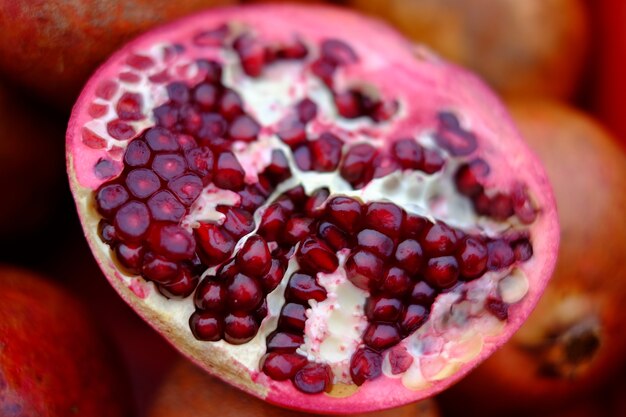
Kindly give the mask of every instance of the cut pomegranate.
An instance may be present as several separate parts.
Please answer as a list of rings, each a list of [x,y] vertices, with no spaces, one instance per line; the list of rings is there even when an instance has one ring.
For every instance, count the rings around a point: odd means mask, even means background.
[[[492,95],[473,77],[425,54],[416,60],[413,46],[382,26],[341,10],[295,6],[265,6],[209,11],[143,36],[110,60],[86,88],[74,110],[68,134],[69,173],[87,235],[108,278],[123,297],[187,356],[231,383],[275,403],[323,413],[361,412],[390,407],[434,395],[456,381],[510,337],[538,300],[553,267],[558,235],[554,204],[543,172]],[[126,124],[134,133],[123,141],[105,128],[113,122]],[[106,146],[91,148],[81,141],[86,128],[103,139]],[[132,73],[142,81],[130,83],[128,55],[149,57],[150,66],[135,58]],[[116,85],[116,93],[104,97],[96,93],[103,82]],[[95,102],[118,110],[116,117],[92,110]],[[176,55],[162,52],[177,44]]]

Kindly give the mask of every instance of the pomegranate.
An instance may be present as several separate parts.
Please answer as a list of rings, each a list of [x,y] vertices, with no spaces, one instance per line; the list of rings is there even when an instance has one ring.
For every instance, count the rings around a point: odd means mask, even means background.
[[[71,415],[111,417],[130,416],[128,401],[128,390],[115,357],[111,353],[81,304],[71,295],[33,273],[3,265],[0,269],[0,344],[2,351],[0,358],[0,415],[8,417],[63,417]]]
[[[243,395],[237,390],[206,374],[200,369],[189,362],[181,360],[176,363],[168,374],[155,396],[155,400],[147,412],[147,417],[186,417],[210,415],[218,406],[223,417],[251,417],[256,416],[293,417],[311,417],[315,415],[290,411],[270,405],[251,396]],[[376,417],[439,417],[438,407],[433,399],[427,399],[420,402],[391,410],[360,414],[351,414],[355,417],[361,416]]]
[[[183,0],[175,2],[164,0],[68,0],[60,1],[32,0],[26,1],[0,0],[0,25],[3,29],[3,35],[0,39],[0,73],[26,87],[45,99],[65,110],[74,102],[82,86],[96,67],[111,53],[123,43],[138,34],[156,25],[207,7],[236,4],[238,0]]]
[[[67,133],[69,177],[86,235],[104,273],[122,297],[186,356],[226,381],[272,403],[307,411],[340,413],[379,410],[429,397],[455,382],[512,335],[535,304],[553,269],[558,242],[558,224],[551,190],[540,165],[523,143],[498,100],[474,77],[421,50],[381,24],[337,8],[284,5],[243,7],[211,11],[185,19],[144,35],[113,56],[89,81],[74,109]]]
[[[586,395],[597,395],[594,390],[604,390],[603,386],[619,375],[625,364],[626,335],[624,335],[622,307],[626,301],[626,266],[622,260],[626,249],[626,219],[623,215],[626,204],[626,157],[609,134],[587,116],[560,104],[538,101],[512,103],[512,111],[523,133],[544,163],[555,190],[561,224],[562,242],[555,274],[535,312],[508,343],[449,393],[451,400],[445,404],[464,404],[461,412],[465,413],[470,403],[483,413],[490,408],[495,416],[514,410],[554,409]]]
[[[589,30],[586,12],[582,0],[502,0],[498,1],[484,0],[477,1],[453,0],[348,0],[348,4],[360,10],[385,18],[414,40],[428,44],[444,56],[477,72],[501,93],[511,97],[545,95],[561,98],[569,98],[575,93],[582,74],[589,47]]]

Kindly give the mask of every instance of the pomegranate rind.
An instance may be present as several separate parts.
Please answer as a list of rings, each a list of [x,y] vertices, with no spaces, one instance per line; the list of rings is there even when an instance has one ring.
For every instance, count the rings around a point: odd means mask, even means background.
[[[365,412],[393,407],[430,397],[457,381],[509,339],[533,309],[545,287],[554,267],[559,236],[555,205],[551,189],[541,165],[525,144],[500,101],[473,75],[443,61],[423,47],[413,45],[384,24],[338,8],[318,6],[262,5],[212,10],[189,17],[151,31],[131,42],[111,57],[94,75],[84,89],[73,110],[67,133],[67,166],[71,187],[88,242],[106,277],[124,300],[181,352],[207,371],[256,396],[279,405],[300,410],[331,413]],[[87,111],[100,82],[119,73],[128,55],[160,43],[172,44],[180,40],[187,40],[200,28],[216,27],[228,20],[252,26],[256,32],[271,38],[281,39],[292,30],[316,43],[333,33],[350,44],[361,59],[360,64],[345,68],[344,78],[363,80],[375,84],[382,96],[398,97],[405,103],[404,114],[398,122],[383,129],[384,139],[433,128],[439,110],[461,109],[469,119],[476,122],[471,126],[478,139],[479,147],[486,158],[495,158],[492,163],[493,173],[485,186],[511,187],[507,180],[514,172],[517,180],[526,185],[540,211],[530,228],[535,256],[520,267],[530,283],[526,297],[509,308],[509,317],[499,335],[485,336],[480,352],[450,375],[423,388],[414,390],[406,388],[399,379],[383,377],[356,388],[338,386],[330,393],[307,395],[296,390],[291,383],[274,381],[243,363],[246,353],[246,345],[235,347],[196,341],[187,326],[188,315],[182,314],[168,304],[152,285],[141,278],[124,275],[112,260],[111,249],[98,238],[97,229],[99,218],[93,203],[93,191],[106,180],[96,176],[94,166],[103,158],[112,159],[112,172],[121,172],[122,163],[113,159],[111,150],[90,148],[81,142],[82,128],[92,118]]]

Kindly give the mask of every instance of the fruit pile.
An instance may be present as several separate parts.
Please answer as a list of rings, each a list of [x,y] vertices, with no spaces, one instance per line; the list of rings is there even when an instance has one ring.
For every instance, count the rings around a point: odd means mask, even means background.
[[[333,1],[286,2],[186,0],[178,7],[140,0],[104,4],[88,0],[0,3],[0,22],[8,35],[0,41],[0,126],[6,132],[0,150],[7,198],[1,216],[0,323],[0,414],[10,416],[132,416],[204,415],[218,410],[228,415],[303,415],[336,414],[384,416],[619,415],[625,410],[618,389],[624,385],[626,339],[619,308],[626,300],[626,217],[626,136],[615,111],[626,91],[620,91],[620,34],[626,19],[613,11],[612,1],[558,0],[479,0]],[[49,235],[55,244],[26,250]],[[71,193],[63,186],[63,158]]]

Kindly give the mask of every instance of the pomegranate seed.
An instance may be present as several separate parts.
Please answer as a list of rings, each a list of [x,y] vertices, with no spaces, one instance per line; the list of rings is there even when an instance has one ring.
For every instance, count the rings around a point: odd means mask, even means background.
[[[185,298],[193,293],[197,286],[199,279],[198,275],[194,275],[188,267],[182,267],[177,277],[171,282],[159,285],[158,289],[161,294],[168,298]]]
[[[271,181],[274,184],[278,184],[282,182],[291,177],[291,172],[287,158],[282,150],[278,149],[275,149],[272,151],[270,164],[265,168],[264,173]]]
[[[187,166],[184,158],[178,154],[157,154],[152,163],[152,168],[156,174],[166,181],[174,178],[182,174],[186,170]]]
[[[297,258],[299,265],[314,271],[319,271],[327,273],[334,272],[338,266],[338,260],[336,254],[326,245],[316,238],[312,237],[309,237],[303,241],[298,249]]]
[[[240,199],[240,204],[241,208],[251,212],[253,212],[263,204],[266,202],[266,198],[261,195],[256,187],[252,185],[248,185],[250,186],[245,186],[243,190],[238,192]]]
[[[420,236],[421,232],[425,226],[428,222],[425,218],[411,213],[406,213],[405,217],[402,224],[401,233],[404,238],[416,238]]]
[[[245,34],[236,39],[233,46],[239,56],[243,70],[249,77],[256,77],[260,76],[266,63],[265,56],[265,49],[261,44],[254,40],[251,36]]]
[[[413,304],[408,306],[402,315],[402,319],[400,325],[402,329],[403,335],[408,335],[412,333],[421,327],[428,317],[428,310],[422,305],[417,304]]]
[[[184,82],[178,81],[169,83],[166,87],[167,93],[170,100],[177,104],[183,104],[189,102],[190,98],[190,91],[188,86]]]
[[[366,250],[355,250],[346,261],[346,271],[348,279],[356,286],[364,290],[370,290],[378,287],[379,283],[382,279],[383,269],[384,265],[382,260]]]
[[[354,232],[360,228],[362,209],[362,204],[357,200],[353,198],[345,196],[337,196],[330,199],[326,205],[327,218],[343,230],[349,233]]]
[[[533,253],[533,249],[531,243],[526,239],[521,239],[512,243],[513,250],[515,255],[515,259],[520,262],[523,262],[528,260],[532,257]]]
[[[443,223],[436,223],[428,228],[421,239],[421,243],[422,247],[427,254],[431,256],[437,256],[448,255],[454,252],[458,244],[457,237],[453,229],[445,224]]]
[[[100,158],[94,167],[94,172],[97,178],[104,180],[108,180],[118,175],[119,171],[118,165],[111,160],[107,158]]]
[[[234,277],[239,271],[234,257],[227,262],[220,266],[217,271],[217,276],[220,282],[224,282]]]
[[[322,188],[315,190],[312,194],[307,200],[304,207],[305,213],[310,217],[317,218],[323,214],[325,210],[326,205],[325,204],[330,194],[329,190],[326,188]]]
[[[258,329],[258,325],[253,316],[242,312],[233,312],[224,317],[224,338],[228,343],[236,345],[244,344],[252,339],[257,333]]]
[[[114,220],[114,224],[117,235],[127,242],[136,242],[142,240],[147,234],[150,223],[150,221],[148,209],[145,204],[135,201],[130,201],[120,208],[115,215]]]
[[[454,286],[457,282],[459,271],[458,263],[454,257],[450,256],[443,256],[429,259],[424,272],[424,277],[429,284],[437,288],[445,289]]]
[[[255,140],[260,132],[261,127],[256,120],[251,117],[247,115],[243,114],[235,118],[232,122],[229,129],[229,135],[232,140],[249,142]]]
[[[151,252],[147,252],[144,256],[142,268],[142,276],[152,281],[154,281],[160,284],[166,284],[175,280],[179,272],[179,264],[171,260],[155,254]]]
[[[400,341],[400,334],[397,327],[395,325],[383,323],[370,323],[363,335],[363,342],[369,347],[375,350],[380,351],[390,347],[396,344]]]
[[[115,94],[118,90],[118,85],[114,80],[106,79],[99,83],[94,94],[98,97],[102,98],[106,100],[111,100]]]
[[[299,390],[307,394],[315,394],[330,390],[332,385],[332,372],[329,366],[325,364],[309,363],[296,373],[293,379],[294,386]]]
[[[472,200],[476,213],[480,215],[485,216],[490,215],[491,207],[491,203],[489,197],[483,193],[481,193],[473,198]]]
[[[382,155],[378,155],[374,160],[373,164],[375,168],[374,169],[373,178],[381,178],[396,172],[401,169],[398,163],[394,160],[386,156]]]
[[[136,139],[130,142],[127,147],[125,152],[124,159],[124,165],[132,167],[142,167],[147,165],[151,157],[151,152],[148,146],[145,141]]]
[[[373,177],[373,170],[372,163],[378,151],[371,145],[366,143],[362,143],[350,147],[343,160],[340,170],[341,176],[355,188],[360,188],[370,181]]]
[[[318,236],[324,240],[331,248],[337,251],[344,248],[352,246],[350,244],[348,235],[343,231],[333,224],[328,222],[321,222],[318,227]]]
[[[172,180],[168,183],[168,187],[182,203],[188,206],[192,205],[200,194],[203,188],[202,180],[197,176],[193,174],[186,174]]]
[[[487,311],[488,311],[501,321],[504,321],[508,319],[508,304],[504,303],[501,299],[490,297],[485,301],[485,307]]]
[[[126,63],[130,66],[136,69],[142,70],[146,70],[150,68],[155,64],[152,58],[142,55],[133,54],[126,59]]]
[[[505,194],[499,193],[490,199],[490,216],[496,220],[503,221],[507,219],[514,214],[513,203],[511,197]]]
[[[213,29],[202,31],[195,35],[193,39],[195,44],[198,46],[207,47],[214,47],[223,46],[226,40],[230,33],[230,29],[227,24],[223,24]]]
[[[327,58],[322,57],[322,58],[316,60],[312,63],[310,68],[312,73],[321,79],[327,86],[332,87],[333,83],[333,77],[338,65],[334,62]]]
[[[168,129],[173,129],[178,122],[179,116],[179,109],[169,104],[164,104],[153,109],[153,114],[157,126],[162,127]]]
[[[370,117],[376,122],[384,122],[389,120],[398,113],[399,107],[399,102],[396,100],[387,100],[376,103],[370,111]]]
[[[476,238],[470,237],[465,239],[464,239],[460,246],[457,254],[459,261],[460,272],[463,277],[468,278],[475,278],[481,276],[486,267],[488,254],[486,246]]]
[[[328,132],[326,132],[321,134],[319,138],[309,143],[312,160],[312,169],[319,172],[330,172],[336,170],[342,157],[342,150],[343,142],[336,136]]]
[[[218,102],[219,93],[220,93],[218,89],[214,84],[206,83],[201,83],[196,86],[193,91],[193,97],[194,101],[199,107],[201,109],[205,111],[212,111],[215,109]]]
[[[452,156],[467,156],[476,150],[478,146],[476,136],[472,133],[467,131],[462,128],[457,117],[453,113],[447,112],[443,112],[439,114],[440,126],[440,130],[435,136],[437,143],[443,148],[449,151]]]
[[[148,145],[153,151],[159,152],[161,151],[166,152],[179,151],[179,145],[177,141],[175,136],[169,131],[161,127],[154,127],[147,130],[144,135],[146,141]]]
[[[294,116],[289,116],[280,121],[277,127],[277,134],[280,139],[291,148],[294,148],[299,145],[303,144],[306,140],[306,132],[304,123]]]
[[[403,169],[411,169],[413,170],[418,169],[422,166],[424,157],[422,148],[412,137],[407,139],[401,139],[396,141],[392,146],[392,153]]]
[[[421,168],[422,171],[428,174],[433,174],[440,171],[444,167],[445,161],[441,155],[437,151],[430,149],[424,149],[423,154],[424,158]]]
[[[260,280],[263,287],[266,293],[268,293],[275,289],[279,285],[283,278],[285,271],[285,269],[282,264],[278,259],[272,259],[270,269],[268,273]]]
[[[377,295],[379,296],[370,296],[367,300],[365,306],[365,313],[370,321],[374,321],[395,322],[399,318],[402,311],[402,302],[398,299]]]
[[[157,175],[151,170],[143,168],[138,168],[129,172],[126,178],[125,182],[128,189],[132,195],[140,199],[144,199],[150,196],[160,188],[161,184]]]
[[[274,203],[266,208],[261,218],[261,222],[259,226],[259,233],[268,241],[276,241],[282,234],[285,223],[286,223],[288,214],[281,205]]]
[[[312,158],[310,148],[306,145],[299,145],[295,150],[293,154],[294,159],[298,168],[302,171],[308,171],[312,170]]]
[[[196,141],[192,136],[181,133],[177,133],[176,136],[180,149],[186,152],[197,147],[198,145]]]
[[[397,267],[391,267],[386,273],[381,285],[381,291],[388,295],[400,297],[408,293],[411,288],[412,284],[411,278],[409,276],[405,271]]]
[[[407,239],[399,244],[395,252],[395,258],[397,265],[404,269],[408,274],[415,275],[421,268],[423,261],[423,253],[421,245],[415,240],[411,239]]]
[[[317,115],[317,105],[314,101],[309,98],[305,98],[296,104],[296,112],[299,118],[302,123],[307,123],[313,120]]]
[[[223,70],[221,64],[217,62],[212,60],[198,59],[196,63],[198,69],[198,73],[203,75],[205,81],[212,84],[217,84],[221,83]],[[228,30],[228,28],[225,29]]]
[[[107,133],[113,138],[121,141],[125,141],[133,138],[136,134],[135,129],[130,125],[118,119],[116,119],[107,123]]]
[[[242,247],[237,254],[236,261],[239,268],[242,272],[251,276],[260,278],[261,277],[268,273],[271,265],[271,258],[269,249],[264,239],[258,235],[252,235],[247,239]]]
[[[398,345],[389,350],[389,354],[388,356],[392,374],[397,375],[401,374],[408,370],[414,361],[413,357],[408,351],[406,347],[401,345]]]
[[[190,328],[195,338],[202,341],[218,341],[222,339],[223,335],[223,323],[221,317],[212,312],[194,312],[190,318],[189,323]]]
[[[206,259],[209,266],[218,264],[224,261],[231,253],[235,245],[235,241],[229,233],[220,229],[217,225],[209,223],[201,223],[199,227],[195,231],[195,236],[197,242],[208,259]]]
[[[352,356],[350,363],[350,374],[353,381],[357,386],[361,386],[366,381],[375,379],[382,374],[382,358],[380,354],[368,348],[362,347],[357,350]]]
[[[436,290],[423,281],[418,281],[414,286],[411,292],[411,296],[410,298],[413,303],[420,304],[426,306],[432,305],[434,301],[437,294]]]
[[[186,133],[193,135],[197,134],[203,124],[203,120],[202,115],[198,109],[194,105],[186,104],[181,106],[179,112],[179,119]]]
[[[515,261],[515,255],[510,245],[506,242],[502,240],[498,240],[487,243],[488,256],[487,265],[487,269],[492,270],[498,270],[506,268],[512,265]]]
[[[231,309],[239,311],[252,311],[260,304],[263,294],[262,290],[258,282],[253,278],[241,273],[237,273],[233,278],[228,280],[226,287],[228,304]]]
[[[279,381],[288,380],[295,376],[296,372],[303,368],[307,363],[307,359],[300,355],[292,353],[281,353],[273,352],[263,356],[261,368],[263,372],[274,380]]]
[[[267,342],[267,350],[271,352],[288,353],[292,353],[304,343],[304,339],[303,336],[290,333],[286,332],[274,332],[268,337]]]
[[[301,271],[297,271],[292,274],[287,285],[285,295],[287,300],[292,301],[306,303],[311,299],[321,302],[327,298],[327,294],[325,289],[319,285],[314,277]]]
[[[259,174],[257,179],[257,183],[252,185],[258,193],[265,198],[269,197],[272,193],[274,191],[274,187],[269,180],[263,174]]]
[[[261,303],[253,313],[254,317],[256,318],[258,322],[260,322],[266,317],[268,313],[268,309],[267,300],[263,299]]]
[[[474,197],[483,192],[484,189],[481,182],[485,180],[490,171],[490,167],[484,160],[479,158],[461,166],[455,175],[455,181],[457,190],[462,194],[468,197]]]
[[[191,149],[185,152],[185,157],[190,170],[201,176],[206,183],[209,180],[213,170],[214,164],[213,154],[209,148],[205,146]]]
[[[299,304],[295,303],[286,303],[283,307],[280,315],[278,325],[280,329],[289,329],[294,331],[303,332],[305,327],[306,315],[305,313],[306,309],[305,307]]]
[[[143,245],[130,243],[129,244],[121,243],[115,247],[116,258],[123,267],[129,272],[136,275],[140,274],[142,265],[143,263],[144,249]]]
[[[108,222],[103,219],[98,223],[98,233],[103,242],[111,246],[115,244],[119,240],[115,230],[115,227]]]
[[[350,119],[358,118],[364,114],[364,110],[362,104],[362,96],[358,91],[348,90],[334,95],[334,99],[335,105],[340,116]]]
[[[514,211],[516,215],[522,223],[527,225],[532,224],[535,220],[537,215],[537,211],[532,202],[525,187],[518,184],[513,188],[512,196]]]
[[[200,116],[201,122],[196,134],[200,144],[204,145],[213,146],[214,148],[219,147],[218,145],[222,144],[228,125],[226,119],[218,113],[205,113]]]
[[[116,111],[120,120],[131,121],[141,120],[145,118],[145,116],[142,112],[143,103],[143,99],[141,95],[134,93],[126,92],[118,99],[116,107]]]
[[[114,214],[116,210],[128,201],[129,197],[128,193],[122,185],[118,184],[106,184],[101,186],[96,193],[96,202],[97,208],[100,214],[105,217],[110,217]]]
[[[322,58],[323,57],[338,65],[345,65],[358,62],[359,59],[353,48],[343,41],[338,39],[327,39],[322,42],[320,48]]]
[[[219,113],[223,116],[228,120],[232,120],[243,112],[243,101],[238,93],[231,89],[225,89],[220,99],[219,106]]]
[[[402,223],[403,222],[404,212],[401,208],[392,203],[386,202],[375,202],[367,204],[364,221],[366,227],[376,230],[392,238],[396,238],[399,236]]]
[[[171,260],[191,260],[195,253],[195,241],[190,233],[179,225],[163,223],[152,224],[147,237],[147,242],[151,250]]]
[[[229,151],[224,151],[218,157],[215,166],[213,176],[213,181],[218,187],[229,190],[236,191],[243,189],[244,185],[245,172],[234,154]]]
[[[207,310],[219,312],[224,310],[226,306],[226,299],[227,295],[226,290],[222,284],[215,281],[216,277],[206,277],[200,284],[194,296],[194,301],[196,308],[203,310]]]
[[[304,217],[291,217],[288,221],[283,232],[282,237],[282,241],[288,244],[295,245],[306,237],[310,235],[311,231],[311,225],[313,221],[312,219]]]
[[[359,246],[373,253],[379,257],[385,259],[392,255],[394,248],[394,242],[388,237],[377,231],[370,229],[365,229],[357,234],[357,242]]]
[[[216,210],[226,215],[224,221],[221,226],[235,238],[238,239],[252,232],[255,226],[253,216],[247,211],[236,207],[228,206],[217,206]]]

